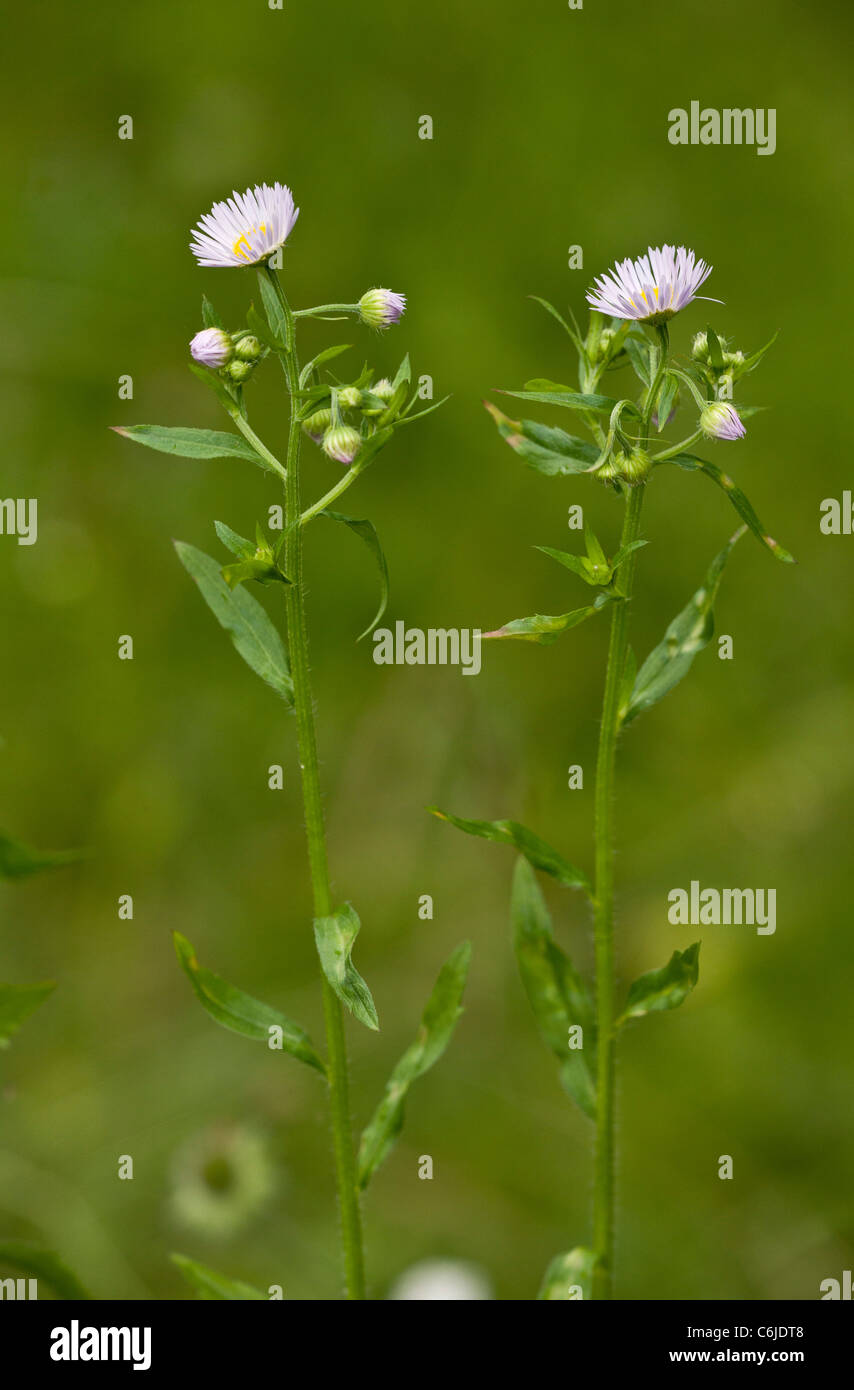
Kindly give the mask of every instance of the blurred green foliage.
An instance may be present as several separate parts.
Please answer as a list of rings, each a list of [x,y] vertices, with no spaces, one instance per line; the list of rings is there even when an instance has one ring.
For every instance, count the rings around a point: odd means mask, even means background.
[[[781,334],[744,398],[773,408],[751,419],[745,443],[711,445],[800,564],[784,568],[747,537],[729,565],[718,606],[718,630],[734,636],[732,663],[703,652],[681,688],[627,732],[620,754],[619,956],[623,985],[693,939],[666,921],[666,892],[689,884],[777,887],[778,932],[706,928],[699,986],[682,1010],[627,1029],[620,1053],[620,1295],[637,1298],[810,1298],[854,1258],[849,857],[854,772],[851,538],[819,534],[819,501],[852,485],[847,453],[851,229],[849,7],[670,0],[642,12],[627,0],[403,6],[145,3],[48,4],[17,9],[7,23],[2,89],[14,129],[2,148],[2,495],[39,498],[38,545],[0,538],[0,822],[33,845],[90,847],[85,862],[0,891],[3,978],[57,978],[58,989],[3,1056],[0,1109],[0,1230],[53,1245],[98,1297],[186,1297],[171,1249],[287,1297],[337,1297],[336,1224],[322,1082],[307,1069],[213,1027],[177,969],[168,933],[186,932],[215,971],[322,1033],[292,729],[284,709],[232,652],[173,555],[172,536],[217,553],[213,517],[247,535],[276,490],[248,464],[182,461],[131,448],[106,427],[143,422],[224,426],[185,362],[204,290],[235,327],[256,291],[253,275],[197,269],[188,252],[190,226],[212,201],[259,180],[286,180],[303,210],[285,257],[286,284],[297,305],[356,297],[372,283],[405,291],[410,311],[387,339],[355,327],[350,361],[393,370],[404,348],[450,403],[383,453],[349,509],[376,522],[392,573],[390,617],[417,626],[481,626],[582,603],[579,586],[533,547],[568,545],[567,506],[580,501],[606,546],[617,535],[617,502],[593,481],[540,478],[503,446],[478,402],[492,388],[571,371],[570,345],[529,294],[580,310],[591,275],[652,242],[685,242],[712,263],[713,324],[745,350]],[[337,528],[315,527],[308,541],[313,657],[334,881],[361,913],[360,963],[380,1010],[381,1034],[350,1026],[354,1112],[364,1124],[417,1021],[439,965],[464,935],[475,941],[467,1008],[447,1056],[411,1098],[404,1135],[366,1199],[371,1292],[379,1297],[414,1258],[457,1255],[488,1271],[497,1298],[533,1298],[551,1257],[589,1239],[590,1125],[563,1094],[522,995],[509,944],[510,856],[438,825],[422,809],[435,801],[465,816],[518,817],[583,865],[592,861],[592,772],[607,630],[597,618],[548,649],[489,647],[477,681],[449,668],[378,668],[356,638],[376,606],[376,577],[360,546]],[[726,499],[704,479],[662,469],[649,491],[634,617],[635,649],[644,654],[691,595],[734,522]],[[277,1175],[264,1211],[228,1237],[189,1234],[175,1223],[175,1159],[213,1129],[262,1132]],[[667,111],[690,103],[777,108],[778,152],[668,145]],[[545,884],[558,934],[580,966],[590,965],[590,925],[582,898]],[[273,363],[250,388],[254,423],[275,449],[284,440],[284,398]],[[304,468],[307,497],[331,485],[337,469],[309,445]],[[697,304],[672,325],[677,352],[708,316]],[[336,340],[331,325],[305,325],[305,350]],[[266,768],[285,765],[285,791],[267,790]],[[117,897],[134,894],[134,920],[117,920]],[[134,635],[134,661],[117,661],[117,639]],[[734,1155],[734,1181],[718,1180],[718,1155]],[[417,1180],[420,1154],[434,1156],[434,1181]],[[584,790],[566,790],[572,763],[585,767]],[[134,376],[133,402],[116,398],[121,373]],[[416,915],[422,893],[435,895],[434,921]],[[584,270],[566,269],[569,245],[583,246]],[[134,1156],[133,1181],[116,1177],[121,1154]],[[436,123],[432,143],[416,138],[423,113]],[[134,140],[116,138],[122,114],[134,116]]]

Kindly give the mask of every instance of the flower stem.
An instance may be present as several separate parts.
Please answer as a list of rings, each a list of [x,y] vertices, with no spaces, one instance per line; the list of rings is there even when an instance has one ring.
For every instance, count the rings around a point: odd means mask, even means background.
[[[290,396],[290,416],[285,489],[285,571],[291,582],[286,592],[288,635],[309,863],[315,918],[329,916],[332,908],[309,661],[303,578],[299,467],[301,433],[298,396],[299,366],[296,348],[294,318],[274,270],[267,269],[285,315],[287,349],[282,355]],[[327,1069],[347,1299],[365,1298],[363,1241],[349,1100],[347,1058],[341,1003],[326,979],[322,977],[323,1001],[327,1043]]]
[[[597,1116],[594,1183],[593,1245],[597,1259],[593,1279],[593,1299],[613,1298],[614,1256],[614,1166],[615,1092],[614,975],[614,818],[613,811],[616,749],[621,688],[628,646],[629,601],[632,590],[636,552],[632,551],[618,572],[621,600],[613,608],[597,760],[595,802],[595,905],[594,918],[597,1024]],[[645,485],[629,488],[620,544],[622,548],[638,539]]]

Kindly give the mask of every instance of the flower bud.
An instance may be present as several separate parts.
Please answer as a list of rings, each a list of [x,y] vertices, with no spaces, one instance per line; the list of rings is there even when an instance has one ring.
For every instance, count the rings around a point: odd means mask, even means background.
[[[357,387],[351,386],[339,389],[337,396],[338,402],[341,408],[346,409],[356,409],[360,405],[362,398],[362,393]]]
[[[236,357],[243,361],[250,362],[255,362],[261,355],[262,350],[261,345],[256,337],[249,335],[241,338],[235,345],[234,349]]]
[[[707,332],[701,331],[695,335],[692,345],[692,356],[697,360],[704,361],[708,361],[709,355]]]
[[[370,388],[373,395],[386,402],[390,400],[395,392],[390,379],[383,377]]]
[[[303,428],[310,438],[318,445],[322,443],[324,434],[331,424],[332,418],[331,410],[327,408],[316,411],[303,422]]]
[[[366,292],[359,301],[359,309],[362,321],[374,328],[383,329],[397,323],[404,313],[406,302],[405,296],[384,288],[373,288]]]
[[[711,402],[701,412],[700,427],[707,436],[730,441],[744,437],[746,430],[735,407],[725,401]]]
[[[230,361],[233,351],[231,340],[225,331],[215,326],[199,331],[190,342],[190,352],[195,361],[212,370],[218,370],[223,367]]]
[[[228,374],[231,379],[237,383],[241,383],[247,380],[251,374],[253,369],[253,364],[249,362],[238,360],[233,360],[228,367]]]
[[[613,454],[597,472],[597,476],[604,481],[618,480],[631,486],[643,483],[652,469],[652,462],[648,453],[640,448],[636,448],[627,453],[621,450]]]
[[[361,446],[362,441],[359,432],[349,425],[331,426],[325,433],[322,442],[322,447],[327,456],[343,464],[350,465],[353,461]]]

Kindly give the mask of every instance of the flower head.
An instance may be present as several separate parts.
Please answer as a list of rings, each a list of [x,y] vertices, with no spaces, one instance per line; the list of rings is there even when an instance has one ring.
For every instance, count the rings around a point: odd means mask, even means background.
[[[596,277],[595,285],[587,294],[587,300],[594,309],[614,317],[654,324],[664,322],[696,298],[696,292],[711,272],[711,267],[696,259],[693,251],[666,245],[658,248],[649,247],[647,253],[635,260],[627,259],[602,276]]]
[[[218,370],[227,364],[231,358],[233,350],[231,339],[225,331],[215,326],[198,332],[190,342],[190,352],[195,361],[208,368]]]
[[[285,243],[299,215],[289,188],[277,182],[272,187],[264,183],[240,194],[235,191],[230,199],[214,204],[210,212],[202,216],[194,229],[190,248],[201,266],[243,266],[255,264],[268,258]]]
[[[744,437],[746,433],[745,427],[735,407],[726,402],[712,402],[703,409],[700,418],[700,427],[707,436],[730,441]]]
[[[342,464],[350,465],[358,452],[362,442],[359,432],[350,425],[340,425],[329,428],[324,435],[322,445],[323,451],[331,458]]]
[[[359,301],[359,309],[363,321],[370,326],[380,329],[386,328],[398,322],[405,311],[406,301],[405,296],[384,288],[373,288],[366,292]]]

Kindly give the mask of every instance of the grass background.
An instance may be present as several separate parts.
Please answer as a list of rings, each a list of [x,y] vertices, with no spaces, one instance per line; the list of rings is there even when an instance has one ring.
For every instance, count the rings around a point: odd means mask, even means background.
[[[3,977],[58,979],[58,991],[0,1060],[0,1232],[48,1242],[100,1297],[184,1297],[186,1290],[166,1256],[174,1248],[294,1298],[334,1298],[340,1288],[324,1095],[312,1072],[215,1028],[196,1005],[171,953],[170,930],[184,931],[209,966],[321,1031],[291,720],[227,646],[172,553],[171,536],[215,550],[214,516],[245,533],[276,497],[265,476],[236,462],[193,463],[134,449],[106,429],[117,422],[220,425],[216,406],[185,369],[203,290],[236,326],[255,291],[253,276],[197,269],[188,252],[189,227],[214,200],[256,181],[288,181],[303,211],[286,254],[286,284],[298,305],[353,297],[377,282],[407,292],[411,306],[399,330],[379,340],[356,328],[351,361],[393,370],[404,350],[452,401],[395,443],[347,501],[378,525],[392,573],[391,617],[415,626],[480,626],[577,605],[580,588],[531,547],[567,544],[566,507],[580,501],[603,540],[620,525],[614,497],[590,482],[540,478],[501,445],[479,402],[490,389],[572,370],[566,339],[528,294],[580,309],[591,275],[652,242],[685,242],[713,264],[714,324],[739,347],[781,338],[741,397],[772,408],[752,420],[746,442],[714,449],[800,564],[787,569],[745,538],[725,577],[717,618],[736,649],[731,664],[706,651],[679,692],[633,727],[620,751],[619,960],[623,985],[697,935],[667,924],[666,893],[689,883],[777,888],[777,935],[721,927],[704,930],[700,988],[681,1011],[627,1031],[620,1053],[619,1295],[628,1298],[812,1298],[854,1258],[849,825],[854,787],[851,537],[820,534],[820,501],[850,486],[850,11],[838,4],[666,1],[642,13],[626,0],[452,6],[205,4],[19,6],[8,28],[3,83],[14,132],[2,148],[2,496],[39,498],[39,544],[0,537],[0,818],[8,830],[41,846],[89,846],[85,864],[0,892]],[[364,919],[358,959],[381,1011],[381,1035],[349,1027],[354,1114],[364,1121],[413,1029],[440,962],[464,935],[476,944],[467,1009],[448,1057],[412,1092],[405,1134],[365,1202],[371,1293],[378,1298],[413,1260],[437,1255],[474,1261],[502,1299],[532,1297],[550,1257],[588,1238],[591,1176],[589,1123],[566,1102],[526,1009],[507,940],[511,854],[430,822],[422,807],[437,801],[463,815],[520,818],[583,864],[592,862],[592,779],[607,628],[592,622],[551,648],[489,647],[478,679],[440,668],[377,668],[355,639],[375,603],[375,574],[354,537],[317,525],[308,539],[312,648],[334,883]],[[734,523],[726,499],[702,478],[662,471],[649,491],[633,636],[643,653],[687,599]],[[238,1125],[261,1133],[275,1172],[275,1194],[228,1238],[179,1226],[172,1203],[179,1157],[202,1136]],[[670,146],[666,113],[691,102],[777,109],[778,151]],[[590,924],[580,897],[548,888],[558,932],[580,966],[591,961]],[[273,447],[284,445],[284,398],[272,367],[250,390],[254,422]],[[308,497],[327,489],[337,469],[309,446],[303,466]],[[672,326],[678,352],[707,318],[696,305]],[[338,340],[334,326],[308,325],[305,349]],[[285,791],[266,790],[270,763],[285,764]],[[584,791],[566,790],[568,764],[584,765]],[[117,661],[117,638],[134,635],[134,662]],[[419,1154],[434,1156],[434,1181],[416,1179]],[[134,921],[116,918],[121,893],[134,894]],[[718,1180],[718,1155],[734,1156],[734,1181]],[[134,376],[133,402],[116,398],[121,373]],[[134,1157],[134,1181],[117,1180],[120,1154]],[[583,246],[584,270],[567,270],[569,245]],[[434,921],[417,919],[422,893],[435,898]],[[420,115],[433,116],[434,140],[416,138]],[[122,114],[134,117],[133,141],[116,138]]]

